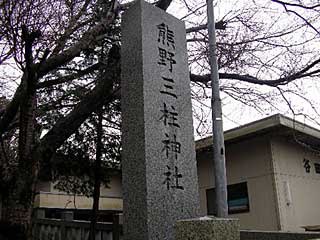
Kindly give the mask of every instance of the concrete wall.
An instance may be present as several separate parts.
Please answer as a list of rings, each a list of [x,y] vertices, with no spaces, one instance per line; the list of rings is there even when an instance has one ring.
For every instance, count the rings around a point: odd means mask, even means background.
[[[276,197],[273,185],[274,185],[274,177],[272,169],[270,144],[267,138],[261,137],[257,137],[252,139],[246,140],[236,143],[226,145],[226,154],[227,178],[228,184],[233,184],[243,182],[247,182],[250,210],[248,213],[233,214],[229,217],[235,217],[240,219],[240,229],[246,229],[269,230],[279,230],[278,213],[276,203]],[[198,171],[201,211],[202,215],[207,215],[206,189],[212,188],[214,183],[212,160],[212,152],[201,152],[197,154],[198,167]]]
[[[320,163],[320,156],[315,154],[307,148],[293,142],[293,137],[290,142],[284,138],[276,137],[272,139],[272,149],[274,162],[276,182],[277,189],[281,223],[281,230],[288,231],[305,231],[301,226],[312,225],[320,225],[320,209],[319,205],[320,201],[320,174],[315,173],[314,163]],[[310,162],[310,173],[307,173],[304,167],[303,159],[308,159]]]
[[[40,208],[47,208],[70,209],[91,209],[93,201],[92,198],[77,195],[75,198],[71,195],[65,194],[59,193],[61,194],[55,193],[41,193],[36,196],[35,207]],[[123,202],[121,198],[101,197],[99,203],[99,210],[111,210],[122,211]]]
[[[113,176],[109,185],[109,188],[103,187],[102,186],[100,190],[101,196],[114,197],[122,198],[122,179],[120,175],[116,175],[118,176]]]
[[[54,188],[54,183],[48,182],[41,182],[38,186],[40,193],[36,196],[35,203],[35,207],[44,208],[63,208],[72,209],[76,207],[78,209],[91,209],[93,199],[85,196],[79,195],[74,196],[60,191]],[[99,205],[99,210],[113,210],[122,211],[123,202],[122,200],[122,196],[121,175],[117,176],[113,176],[109,185],[109,188],[102,186],[100,190],[101,195]]]
[[[110,197],[122,197],[122,189],[121,178],[120,174],[116,176],[112,176],[110,179],[110,184],[109,182],[108,187],[105,187],[102,183],[100,190],[100,192],[101,196]],[[64,193],[54,188],[55,184],[56,183],[47,182],[39,184],[44,188],[48,188],[51,193]],[[48,187],[47,184],[51,185]]]

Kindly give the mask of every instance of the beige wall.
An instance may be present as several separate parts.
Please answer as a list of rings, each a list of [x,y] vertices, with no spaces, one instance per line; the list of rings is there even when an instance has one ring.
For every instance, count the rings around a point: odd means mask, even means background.
[[[112,177],[110,182],[109,184],[109,188],[103,187],[101,187],[101,196],[114,197],[122,198],[122,180],[121,175],[117,175]]]
[[[75,198],[71,195],[66,194],[48,193],[41,193],[36,196],[35,207],[40,208],[48,208],[71,209],[92,209],[92,198],[88,198],[84,196],[76,196]],[[99,210],[114,210],[121,211],[123,203],[121,198],[101,197],[99,203]]]
[[[319,205],[320,201],[320,174],[315,174],[314,163],[320,163],[320,156],[313,153],[309,150],[296,143],[290,143],[283,138],[277,138],[272,139],[272,150],[273,154],[276,180],[279,199],[281,226],[281,230],[290,231],[304,231],[300,226],[311,225],[320,225],[320,209]],[[311,168],[310,173],[306,173],[303,161],[304,158],[310,160]]]
[[[75,200],[73,195],[69,195],[54,188],[54,183],[48,182],[41,182],[38,187],[40,194],[36,196],[35,207],[52,208],[67,208],[71,209],[76,207],[78,209],[92,209],[92,199],[85,196],[76,195]],[[113,176],[109,185],[109,188],[106,188],[102,185],[100,193],[101,194],[99,206],[99,210],[122,210],[122,204],[123,206],[122,198],[121,175],[117,176]]]
[[[271,150],[270,145],[267,139],[261,137],[242,141],[238,143],[229,144],[226,146],[227,184],[233,184],[243,182],[247,182],[249,198],[250,210],[248,213],[233,214],[229,217],[235,217],[240,219],[241,229],[274,230],[278,230],[278,217],[275,198],[276,199],[273,186],[274,176],[272,172],[271,155]],[[213,187],[213,173],[212,158],[210,154],[203,152],[197,155],[200,198],[201,211],[202,215],[207,215],[206,189]]]

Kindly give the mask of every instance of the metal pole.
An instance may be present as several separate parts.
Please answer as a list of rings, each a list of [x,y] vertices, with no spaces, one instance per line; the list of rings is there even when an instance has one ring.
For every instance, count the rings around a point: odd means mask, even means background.
[[[211,81],[212,91],[211,105],[212,109],[212,116],[213,138],[213,160],[214,164],[215,186],[216,205],[217,213],[217,217],[225,218],[228,214],[227,191],[226,171],[225,160],[225,151],[223,130],[222,117],[222,111],[220,95],[219,90],[219,81],[218,68],[216,54],[216,43],[215,26],[214,17],[213,0],[207,0],[207,10],[208,24],[207,24],[209,36],[209,51],[211,71],[210,77]]]

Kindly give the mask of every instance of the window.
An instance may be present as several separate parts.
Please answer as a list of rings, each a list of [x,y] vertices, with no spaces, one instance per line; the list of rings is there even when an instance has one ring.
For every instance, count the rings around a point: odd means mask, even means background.
[[[229,214],[245,212],[249,212],[249,200],[248,196],[247,183],[245,182],[243,183],[229,185],[227,190],[228,192],[228,210]]]
[[[249,200],[248,195],[247,184],[248,183],[245,182],[236,184],[229,185],[227,186],[228,198],[228,213],[231,214],[247,212],[249,212]],[[207,209],[208,215],[216,215],[217,211],[216,212],[215,199],[215,188],[211,188],[206,190],[207,204]]]

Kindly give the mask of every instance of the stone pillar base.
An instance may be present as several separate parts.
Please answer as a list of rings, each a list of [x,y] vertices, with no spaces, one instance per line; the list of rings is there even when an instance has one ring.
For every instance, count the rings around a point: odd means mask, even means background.
[[[221,218],[207,217],[203,217],[199,218],[191,219],[177,221],[175,225],[175,240],[240,240],[239,221],[238,219]]]

